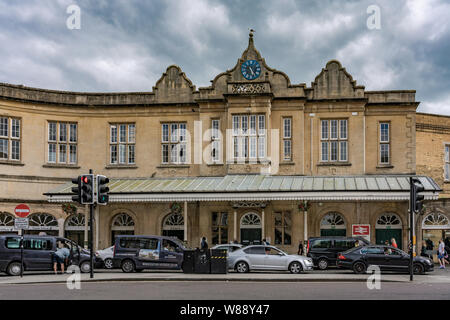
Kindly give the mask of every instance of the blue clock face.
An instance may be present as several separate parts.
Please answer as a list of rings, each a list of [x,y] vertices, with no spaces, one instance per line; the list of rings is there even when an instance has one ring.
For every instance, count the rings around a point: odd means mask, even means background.
[[[244,77],[248,80],[253,80],[259,77],[261,72],[261,67],[257,60],[248,60],[241,64],[241,72]]]

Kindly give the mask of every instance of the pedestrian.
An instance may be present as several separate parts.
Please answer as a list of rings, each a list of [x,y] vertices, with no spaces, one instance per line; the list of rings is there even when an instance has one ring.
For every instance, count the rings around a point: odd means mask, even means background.
[[[421,256],[429,258],[428,254],[426,252],[426,242],[424,241],[422,241],[421,253],[420,254]]]
[[[355,243],[355,247],[361,246],[360,245],[359,240],[356,240]]]
[[[438,258],[440,265],[440,269],[444,269],[445,267],[445,256],[446,254],[445,249],[445,245],[443,239],[439,240],[438,253]]]
[[[238,241],[235,239],[233,243],[236,244],[238,244]]]
[[[432,241],[430,240],[432,239],[426,239],[426,247],[427,253],[430,259],[433,261],[433,253],[434,245]]]
[[[266,239],[265,237],[262,241],[263,243],[263,245],[270,245],[270,244]]]
[[[385,243],[386,246],[389,246],[389,240],[386,240]]]
[[[208,249],[208,244],[206,238],[207,237],[202,237],[201,244],[201,248],[202,250],[206,249],[204,250]]]
[[[393,239],[392,237],[391,242],[391,246],[395,248],[398,248],[398,246],[394,237]]]
[[[299,241],[298,252],[297,254],[299,255],[303,255],[304,253],[304,249],[302,241]]]
[[[66,245],[64,245],[60,242],[58,242],[58,249],[52,254],[53,266],[53,268],[56,275],[57,273],[57,265],[60,264],[62,273],[64,273],[64,268],[68,258],[70,256],[70,252]]]

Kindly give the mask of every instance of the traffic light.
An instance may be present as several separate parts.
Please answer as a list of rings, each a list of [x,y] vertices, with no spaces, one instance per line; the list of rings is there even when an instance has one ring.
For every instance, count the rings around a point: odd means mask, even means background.
[[[72,193],[74,194],[72,197],[72,201],[77,202],[81,204],[81,176],[77,176],[79,177],[72,179],[72,183],[78,186],[76,187],[72,187]]]
[[[412,183],[411,187],[412,197],[412,203],[411,207],[415,213],[419,213],[421,210],[423,205],[422,201],[424,200],[424,195],[420,195],[419,193],[424,191],[424,187],[418,178],[413,178],[411,179]]]
[[[109,179],[105,176],[101,175],[96,175],[97,181],[97,203],[102,205],[106,205],[109,201],[109,197],[108,193],[110,188],[106,185],[109,183]]]
[[[94,202],[94,178],[92,174],[88,174],[86,175],[82,175],[81,178],[81,204],[93,204]]]

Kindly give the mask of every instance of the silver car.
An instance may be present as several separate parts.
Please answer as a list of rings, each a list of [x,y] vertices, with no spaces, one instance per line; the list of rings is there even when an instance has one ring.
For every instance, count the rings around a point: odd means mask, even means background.
[[[257,245],[252,245],[229,253],[228,258],[228,265],[229,269],[234,269],[238,272],[243,273],[252,270],[284,270],[289,271],[292,273],[298,273],[305,271],[313,270],[313,263],[312,259],[304,256],[296,255],[290,255],[273,246]]]

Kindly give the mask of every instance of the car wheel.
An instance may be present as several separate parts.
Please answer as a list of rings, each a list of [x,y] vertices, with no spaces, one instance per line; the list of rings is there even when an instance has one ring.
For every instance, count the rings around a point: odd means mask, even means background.
[[[113,260],[111,258],[107,258],[106,260],[105,258],[104,265],[106,269],[112,269],[113,267]]]
[[[10,263],[7,269],[7,273],[12,276],[20,276],[21,272],[21,263],[17,262],[13,262],[11,263]]]
[[[80,264],[80,270],[82,273],[86,273],[90,272],[90,261],[85,261]]]
[[[420,264],[417,263],[413,265],[413,273],[416,274],[424,274],[424,267]]]
[[[326,270],[328,267],[328,260],[324,258],[320,258],[322,259],[319,259],[318,264],[318,268],[321,270]]]
[[[293,262],[289,265],[289,271],[294,274],[296,274],[300,273],[303,269],[302,265],[298,262],[295,261]]]
[[[240,273],[244,273],[249,272],[249,268],[247,263],[242,261],[236,264],[236,271]]]
[[[362,262],[356,262],[353,266],[353,271],[358,274],[360,274],[365,273],[366,269],[366,265]]]
[[[122,262],[122,266],[121,267],[123,272],[128,273],[134,272],[135,270],[135,266],[133,261],[129,260],[126,260]]]

